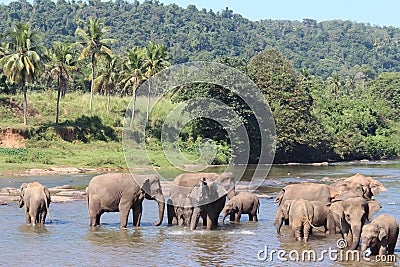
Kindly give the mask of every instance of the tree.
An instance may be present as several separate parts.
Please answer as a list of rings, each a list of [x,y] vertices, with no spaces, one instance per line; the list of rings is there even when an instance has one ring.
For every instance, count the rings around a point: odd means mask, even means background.
[[[91,77],[90,99],[90,103],[89,108],[92,109],[92,103],[94,87],[96,58],[100,56],[111,56],[112,52],[108,45],[116,40],[109,38],[105,38],[105,34],[110,28],[104,25],[103,21],[96,18],[91,17],[88,24],[82,20],[83,28],[78,27],[75,32],[76,37],[80,40],[79,44],[85,46],[80,55],[79,60],[90,59]]]
[[[137,89],[140,83],[145,79],[144,72],[145,65],[144,64],[144,52],[142,48],[135,46],[127,51],[127,59],[123,67],[122,79],[123,89],[122,93],[126,91],[129,88],[131,88],[133,97],[131,117],[130,126],[132,126],[133,121],[135,113],[135,106],[137,93]]]
[[[309,137],[314,134],[312,129],[319,126],[314,125],[315,121],[311,114],[312,99],[307,87],[301,83],[301,78],[290,62],[282,54],[275,50],[265,50],[251,59],[248,66],[248,72],[250,77],[260,89],[266,98],[271,108],[275,121],[277,136],[277,144],[276,161],[284,161],[295,160],[299,158],[303,160],[310,160],[311,155],[310,150],[314,151],[318,140]],[[309,158],[304,158],[306,154]]]
[[[157,44],[151,41],[150,41],[148,45],[144,50],[145,77],[148,79],[155,74],[168,66],[169,64],[168,60],[170,59],[166,46],[162,44]],[[146,121],[148,121],[149,117],[150,99],[151,83],[149,79],[148,84],[147,109]]]
[[[38,32],[32,29],[30,23],[17,23],[12,30],[5,33],[5,39],[8,49],[8,53],[3,56],[0,61],[0,65],[3,66],[3,72],[11,82],[20,85],[23,92],[24,98],[23,107],[24,125],[27,125],[27,83],[32,82],[41,70],[42,65],[41,56],[40,56],[44,49],[39,44],[39,39],[40,37]]]
[[[67,86],[67,82],[71,80],[71,72],[77,69],[76,53],[72,49],[72,45],[59,42],[54,42],[51,49],[49,56],[51,61],[46,65],[47,71],[49,75],[53,80],[57,80],[58,89],[57,92],[56,115],[55,123],[58,127],[59,119],[59,105],[61,96],[65,94]]]
[[[101,74],[94,80],[94,91],[97,92],[102,88],[105,95],[107,95],[107,105],[106,110],[108,114],[110,107],[110,99],[112,88],[115,88],[119,80],[120,66],[121,61],[119,57],[113,55],[105,58],[105,64],[101,67],[103,67],[100,71]]]

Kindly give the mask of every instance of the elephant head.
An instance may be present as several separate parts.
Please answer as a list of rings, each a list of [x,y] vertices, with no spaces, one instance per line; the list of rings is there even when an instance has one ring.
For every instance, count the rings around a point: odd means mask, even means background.
[[[280,230],[282,226],[283,222],[289,220],[289,213],[293,200],[287,200],[283,202],[280,207],[280,217],[278,218],[277,233],[280,234]]]
[[[231,200],[232,201],[227,202],[225,205],[223,210],[223,214],[222,223],[224,223],[225,219],[228,215],[231,215],[239,211],[238,206],[235,202]]]
[[[19,192],[20,190],[19,206],[21,209],[24,205],[24,198],[26,190],[28,184],[27,183],[23,183],[20,187],[20,188]]]
[[[363,226],[361,236],[362,244],[361,251],[363,252],[368,249],[366,248],[371,248],[371,250],[375,249],[378,247],[379,241],[383,239],[387,234],[385,230],[381,227],[376,227],[375,225],[369,224]],[[378,254],[377,251],[372,251],[374,255],[375,254]]]
[[[180,200],[176,209],[176,214],[178,222],[178,225],[182,226],[186,225],[190,225],[191,218],[193,213],[193,205],[189,197],[187,197],[185,198]]]
[[[142,195],[140,197],[141,199],[145,198],[149,200],[153,200],[157,201],[158,205],[159,214],[158,217],[158,221],[152,223],[156,226],[162,225],[161,224],[163,220],[165,205],[164,197],[158,175],[152,174],[154,175],[133,175],[136,181],[139,185],[140,186],[142,191]]]
[[[381,207],[380,202],[373,200],[366,200],[365,198],[357,196],[344,199],[336,198],[331,205],[330,210],[335,214],[336,214],[340,221],[339,223],[340,225],[342,236],[346,239],[347,243],[351,250],[357,249],[360,239],[362,227],[367,219],[369,220]]]

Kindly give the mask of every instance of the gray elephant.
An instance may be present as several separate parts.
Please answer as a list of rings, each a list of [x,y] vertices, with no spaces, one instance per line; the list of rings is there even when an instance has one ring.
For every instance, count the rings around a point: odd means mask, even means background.
[[[208,181],[203,177],[196,186],[192,190],[190,194],[194,205],[194,208],[190,224],[190,230],[196,229],[201,216],[203,219],[203,225],[205,225],[207,230],[217,229],[218,225],[218,219],[219,215],[223,209],[226,201],[226,195],[220,195],[221,189],[222,186],[215,181]]]
[[[197,184],[198,185],[200,179],[205,179],[211,182],[215,182],[220,186],[218,189],[221,196],[226,195],[230,199],[236,195],[235,188],[235,181],[233,173],[229,172],[220,174],[214,173],[184,173],[179,175],[174,179],[173,184],[174,185],[173,192],[179,192],[187,196]]]
[[[34,225],[38,223],[44,224],[48,212],[50,218],[49,206],[51,201],[51,197],[48,188],[37,182],[32,183],[23,183],[20,188],[19,208],[22,208],[25,204],[26,223]]]
[[[361,174],[358,173],[346,179],[343,181],[355,182],[368,187],[373,195],[375,196],[381,192],[388,190],[383,186],[383,184],[376,180],[370,177],[367,177]]]
[[[385,214],[381,214],[371,221],[371,223],[363,226],[361,235],[362,245],[361,251],[364,252],[369,247],[373,255],[379,255],[394,254],[394,251],[399,233],[399,225],[396,219],[392,216]]]
[[[287,200],[293,200],[297,199],[302,198],[306,200],[315,201],[329,202],[340,194],[333,188],[325,184],[305,183],[301,183],[299,184],[293,184],[285,186],[274,200],[275,203],[279,203],[275,218],[274,225],[277,229],[278,235],[281,223],[281,205]],[[285,220],[285,224],[287,225],[289,224],[289,220]]]
[[[324,226],[325,234],[332,234],[336,233],[335,228],[335,223],[332,211],[330,209],[331,202],[313,201],[308,201],[303,199],[303,205],[312,208],[312,212],[309,218],[309,222],[312,227],[319,227]],[[296,200],[287,200],[282,205],[280,222],[279,226],[277,230],[278,234],[280,234],[280,230],[284,220],[290,220],[289,213],[292,207],[292,203]],[[300,215],[305,216],[305,215],[298,211]],[[313,232],[311,227],[310,232]],[[298,202],[296,205],[300,205]],[[304,207],[303,209],[304,213],[305,211]],[[299,219],[295,218],[297,220]]]
[[[164,199],[158,175],[139,175],[127,173],[109,173],[107,174],[99,175],[92,178],[87,188],[87,199],[90,221],[90,226],[95,226],[100,224],[100,217],[105,212],[120,212],[120,228],[126,228],[130,209],[133,209],[133,226],[140,226],[142,211],[142,202],[144,198],[157,201],[159,213],[158,220],[159,221],[152,223],[157,226],[161,225],[164,213]]]
[[[239,222],[242,214],[249,214],[249,221],[258,221],[257,213],[259,210],[259,205],[260,205],[258,197],[254,194],[250,192],[242,192],[230,199],[225,205],[223,211],[223,215],[222,222],[224,223],[226,217],[230,214],[230,221],[234,221]]]
[[[336,217],[335,221],[338,225],[343,238],[347,241],[347,245],[349,249],[354,250],[358,247],[360,239],[362,227],[363,227],[367,219],[369,220],[381,207],[380,202],[375,200],[368,200],[362,197],[357,196],[353,197],[345,198],[345,196],[340,196],[332,201],[330,209]]]
[[[184,195],[180,193],[172,193],[167,201],[167,207],[168,225],[172,225],[173,221],[173,219],[177,219],[177,224],[181,226],[190,225],[190,221],[192,216],[194,207],[190,197]]]
[[[343,181],[339,181],[329,185],[333,188],[333,189],[337,191],[341,194],[348,193],[354,193],[355,196],[359,196],[363,197],[367,199],[371,199],[373,195],[371,190],[369,186],[364,184],[361,184],[357,182]]]

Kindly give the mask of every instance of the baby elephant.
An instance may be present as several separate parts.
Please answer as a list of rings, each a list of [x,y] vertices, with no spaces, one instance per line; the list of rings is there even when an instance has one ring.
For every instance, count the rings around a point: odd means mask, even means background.
[[[249,214],[249,221],[258,221],[257,214],[259,207],[259,201],[258,197],[254,194],[249,192],[242,192],[237,195],[231,198],[225,205],[223,212],[223,216],[222,223],[229,214],[230,216],[230,221],[234,221],[239,222],[242,214]]]
[[[368,248],[370,248],[372,255],[385,255],[387,251],[389,255],[390,254],[394,254],[394,251],[399,233],[399,225],[395,218],[389,215],[385,214],[381,214],[371,221],[371,223],[363,226],[361,235],[362,245],[362,253]]]
[[[31,183],[23,183],[20,188],[20,192],[19,207],[22,208],[25,204],[26,223],[34,225],[38,223],[44,224],[47,213],[49,213],[49,205],[51,201],[50,193],[48,188],[37,182]]]
[[[326,234],[334,233],[335,226],[333,216],[328,207],[329,203],[318,201],[309,201],[301,198],[291,202],[288,215],[291,226],[292,234],[299,242],[304,236],[304,241],[307,242],[312,231],[312,227],[319,227],[324,226]]]

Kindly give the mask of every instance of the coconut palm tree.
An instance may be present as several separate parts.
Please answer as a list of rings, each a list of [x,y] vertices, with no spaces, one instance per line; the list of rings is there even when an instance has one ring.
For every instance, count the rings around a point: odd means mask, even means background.
[[[111,55],[113,56],[106,57],[100,71],[100,75],[94,80],[94,91],[96,92],[101,90],[99,89],[103,89],[104,94],[107,95],[107,105],[106,110],[108,114],[110,107],[110,96],[113,88],[115,88],[119,80],[120,68],[121,63],[121,59],[117,56]]]
[[[83,21],[82,20],[83,28],[78,27],[75,32],[76,37],[81,41],[77,42],[84,47],[80,55],[79,60],[90,59],[91,74],[91,78],[90,101],[89,108],[92,109],[92,103],[94,87],[95,73],[95,64],[98,57],[103,55],[110,56],[112,55],[112,52],[108,45],[116,40],[109,38],[105,37],[106,32],[110,30],[109,26],[105,26],[103,21],[96,18],[91,17],[89,20],[89,24]]]
[[[144,60],[145,68],[145,77],[148,79],[155,74],[170,65],[168,61],[170,58],[166,47],[162,44],[155,44],[154,42],[150,41],[147,47],[144,48],[145,62]],[[146,117],[147,122],[149,118],[150,98],[151,84],[151,79],[148,82],[147,110]]]
[[[61,96],[64,95],[66,90],[68,81],[72,81],[72,72],[78,69],[78,66],[76,58],[76,53],[73,49],[73,46],[70,44],[66,44],[59,42],[54,42],[51,49],[49,54],[50,62],[46,65],[47,73],[52,80],[57,80],[58,90],[57,94],[56,113],[56,117],[55,122],[58,127],[59,119],[59,105]]]
[[[27,125],[27,84],[33,81],[41,70],[42,64],[41,54],[45,51],[43,47],[39,45],[39,33],[31,28],[30,23],[16,23],[12,30],[5,32],[4,37],[8,49],[0,60],[0,64],[3,68],[3,72],[12,83],[19,84],[23,92],[24,98],[23,107],[24,125]]]
[[[130,128],[132,125],[135,113],[135,106],[137,93],[137,89],[141,82],[145,79],[144,72],[145,68],[144,61],[144,52],[142,48],[135,46],[127,51],[126,55],[127,59],[123,67],[123,71],[121,83],[123,84],[123,88],[122,93],[126,92],[128,88],[131,88],[133,97],[132,106],[131,118],[130,123]]]

